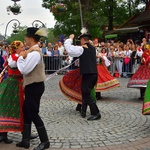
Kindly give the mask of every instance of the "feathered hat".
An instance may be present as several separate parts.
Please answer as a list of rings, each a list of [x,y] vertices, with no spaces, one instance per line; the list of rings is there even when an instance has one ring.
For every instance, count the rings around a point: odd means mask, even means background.
[[[38,36],[43,37],[41,36],[46,37],[48,36],[48,32],[47,28],[40,28],[31,27],[27,28],[27,31],[26,36],[31,37],[32,37]]]
[[[87,29],[84,27],[83,27],[80,32],[81,32],[81,35],[77,38],[80,39],[83,37],[87,37],[86,36],[90,38],[92,37],[89,33]]]

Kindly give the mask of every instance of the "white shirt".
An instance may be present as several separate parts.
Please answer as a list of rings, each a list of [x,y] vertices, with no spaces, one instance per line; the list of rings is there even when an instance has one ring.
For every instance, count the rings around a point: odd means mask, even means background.
[[[58,47],[59,53],[60,51],[60,56],[64,56],[63,52],[64,54],[64,46],[60,46],[62,47]]]
[[[17,61],[15,61],[13,60],[11,55],[10,55],[7,61],[8,61],[8,65],[12,68],[17,68]],[[20,55],[16,54],[15,53],[16,57],[20,57],[18,56]]]
[[[65,48],[69,56],[76,57],[78,57],[83,54],[84,50],[82,46],[77,46],[71,45],[72,43],[72,39],[67,39],[64,43]]]
[[[124,54],[126,57],[130,57],[132,52],[131,50],[126,50],[125,49]]]
[[[35,67],[35,66],[41,62],[41,56],[39,52],[35,51],[32,52],[27,54],[27,57],[25,59],[21,56],[18,58],[17,63],[18,68],[22,75],[23,74],[29,74]]]

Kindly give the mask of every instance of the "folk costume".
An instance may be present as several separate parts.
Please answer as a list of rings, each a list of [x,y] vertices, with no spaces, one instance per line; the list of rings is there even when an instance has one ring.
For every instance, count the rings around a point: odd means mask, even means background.
[[[73,70],[72,70],[66,73],[62,78],[59,83],[59,86],[62,92],[65,96],[69,98],[69,100],[76,102],[80,104],[82,104],[82,96],[81,87],[82,77],[80,73],[80,69],[78,68]],[[98,75],[98,79],[96,84],[94,88],[95,89],[95,92],[100,92],[107,91],[107,90],[115,88],[120,86],[120,84],[118,80],[112,76],[108,70],[107,69],[105,65],[100,63],[101,64],[97,64]],[[94,91],[91,91],[92,96],[95,93],[93,93]]]
[[[149,58],[150,54],[150,49],[148,47],[149,44],[147,44],[147,48],[146,49],[142,55],[142,63],[138,69],[134,74],[129,81],[127,85],[128,88],[139,88],[141,93],[141,98],[143,98],[146,86],[147,86],[148,81],[150,77],[150,68],[149,68],[147,64],[146,66],[147,59]]]
[[[149,80],[147,84],[147,86],[145,92],[143,104],[142,113],[145,115],[150,115],[150,77],[149,75]],[[146,60],[145,58],[145,65],[147,65],[149,69],[150,67],[150,54],[147,58]],[[147,43],[145,49],[146,47],[146,51],[149,50],[150,52],[150,43]]]
[[[70,71],[65,74],[62,78],[59,83],[59,86],[62,92],[65,96],[69,98],[69,100],[76,102],[80,104],[82,104],[81,86],[82,78],[80,72],[79,65],[79,61],[75,56],[73,59],[73,63],[75,60],[75,62],[73,65],[73,69],[76,69],[71,71]],[[97,59],[98,63],[97,65],[98,75],[98,79],[96,84],[94,88],[91,92],[91,96],[94,96],[95,102],[97,97],[98,100],[99,98],[100,100],[100,92],[106,91],[113,88],[121,86],[117,79],[112,76],[105,65],[104,59],[100,58]],[[79,107],[77,106],[76,110],[80,111],[80,105]],[[96,97],[95,99],[95,95],[96,93]],[[98,57],[100,56],[98,55],[97,55]]]
[[[17,68],[17,61],[19,56],[16,52],[16,48],[17,50],[19,45],[20,46],[22,42],[20,41],[13,41],[11,45],[11,53],[7,61],[8,61],[8,76],[0,85],[0,130],[1,134],[3,137],[3,141],[6,143],[10,143],[12,142],[7,139],[7,132],[14,131],[12,132],[16,132],[23,131],[23,119],[22,108],[24,100],[23,83],[23,77],[20,72]]]
[[[23,75],[23,83],[25,90],[25,99],[23,107],[24,123],[22,141],[16,144],[17,147],[29,148],[30,146],[31,123],[32,122],[34,123],[38,133],[41,143],[33,150],[43,150],[49,148],[50,144],[48,137],[47,132],[45,128],[44,123],[39,115],[40,102],[42,94],[44,93],[45,87],[44,82],[46,78],[44,65],[43,58],[41,51],[33,50],[26,55],[26,53],[22,53],[17,62],[17,64],[18,68]],[[38,47],[38,41],[40,40],[41,36],[47,36],[47,30],[44,28],[38,28],[30,27],[32,28],[27,28],[26,41],[30,48]]]
[[[98,74],[98,78],[96,86],[95,85],[96,92],[100,92],[107,91],[107,90],[115,88],[120,86],[120,84],[118,80],[112,76],[105,65],[104,61],[106,61],[102,58],[99,58],[99,63],[97,65]]]
[[[91,116],[87,119],[90,120],[96,120],[101,118],[101,116],[98,108],[96,104],[91,96],[91,91],[94,87],[97,81],[97,76],[96,57],[96,49],[88,42],[91,35],[89,35],[85,29],[82,29],[81,32],[82,33],[79,37],[80,41],[81,41],[81,45],[83,45],[83,41],[85,46],[86,47],[70,45],[72,44],[72,39],[75,37],[67,39],[64,44],[66,50],[69,55],[73,57],[79,57],[80,64],[79,69],[80,67],[80,74],[82,77],[81,87],[82,99],[82,108],[81,115],[82,117],[86,117],[86,113],[87,107],[88,105],[90,108]],[[88,68],[87,65],[87,61],[88,63]]]

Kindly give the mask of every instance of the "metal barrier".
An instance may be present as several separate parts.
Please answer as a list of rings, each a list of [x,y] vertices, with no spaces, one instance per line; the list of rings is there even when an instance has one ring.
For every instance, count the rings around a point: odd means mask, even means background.
[[[68,65],[66,61],[65,61],[68,56],[57,56],[59,57],[53,56],[54,57],[48,56],[43,56],[43,58],[45,65],[45,72],[48,74],[50,74],[63,67],[67,65]],[[60,74],[64,74],[67,70],[66,68],[66,70],[65,70],[61,72],[60,73]],[[71,69],[72,69],[72,66],[69,66],[71,67],[67,69]]]
[[[111,60],[112,62],[112,63],[108,68],[109,71],[113,76],[116,71],[117,71],[123,75],[121,76],[128,76],[126,75],[130,76],[135,73],[135,72],[138,68],[140,64],[137,64],[137,62],[132,60],[127,64],[124,63],[123,59],[121,60],[117,60],[119,59],[115,58]],[[48,74],[50,74],[63,67],[67,65],[68,65],[65,60],[69,56],[50,57],[52,56],[43,56],[44,61],[45,65],[45,72]],[[60,72],[60,74],[64,74],[67,70],[71,70],[72,68],[72,66],[70,66],[70,67],[62,72]],[[134,61],[134,65],[133,63]]]

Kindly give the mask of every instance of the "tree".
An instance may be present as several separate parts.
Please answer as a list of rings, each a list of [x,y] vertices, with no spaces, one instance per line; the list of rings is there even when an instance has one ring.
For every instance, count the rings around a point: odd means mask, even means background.
[[[126,20],[128,19],[127,12],[127,7],[122,7],[125,6],[125,2],[122,0],[80,0],[81,4],[83,20],[83,25],[90,31],[91,35],[95,35],[92,37],[100,37],[103,31],[102,26],[107,24],[110,30],[114,29],[113,28],[113,24],[121,24]],[[54,35],[64,34],[64,32],[67,36],[68,34],[73,33],[77,36],[80,34],[81,26],[80,9],[79,4],[79,0],[63,0],[63,3],[67,5],[67,10],[66,12],[58,13],[57,12],[53,13],[54,16],[57,21],[56,22],[54,30]],[[56,4],[56,0],[43,0],[43,2],[42,6],[48,9],[49,9]],[[120,16],[120,12],[121,14],[121,19]]]

